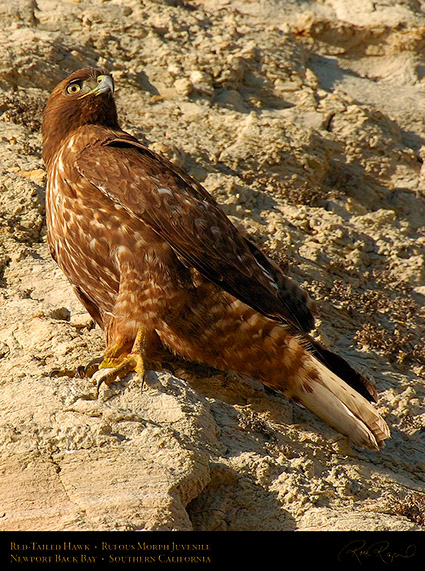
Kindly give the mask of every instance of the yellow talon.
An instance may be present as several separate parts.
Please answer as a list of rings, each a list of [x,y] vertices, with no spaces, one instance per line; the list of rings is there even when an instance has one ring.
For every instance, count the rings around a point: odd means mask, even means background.
[[[135,354],[132,358],[132,359],[134,363],[134,370],[138,375],[141,381],[143,382],[144,377],[145,373],[145,367],[143,358],[141,354],[139,353],[140,354]]]
[[[105,357],[102,361],[98,368],[99,369],[111,368],[115,368],[119,366],[121,362],[119,359],[115,358],[111,358]]]
[[[102,376],[99,380],[97,387],[98,391],[101,384],[106,384],[108,387],[114,380],[123,378],[129,373],[133,371],[137,373],[142,385],[144,381],[145,369],[144,361],[146,350],[146,334],[141,327],[138,332],[130,353],[123,357],[122,354],[126,347],[117,343],[105,353],[105,357],[99,367],[99,369],[113,369],[109,372]]]

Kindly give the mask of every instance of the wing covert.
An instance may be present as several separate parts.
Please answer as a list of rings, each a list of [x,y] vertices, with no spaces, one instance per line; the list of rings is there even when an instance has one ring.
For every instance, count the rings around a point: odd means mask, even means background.
[[[80,174],[107,196],[149,226],[169,244],[183,262],[194,267],[208,279],[259,312],[274,319],[286,321],[301,331],[310,331],[314,322],[311,310],[312,304],[306,292],[286,276],[253,244],[244,238],[205,189],[166,159],[149,150],[124,132],[118,132],[115,137],[104,138],[102,142],[84,149],[78,158],[75,165]]]

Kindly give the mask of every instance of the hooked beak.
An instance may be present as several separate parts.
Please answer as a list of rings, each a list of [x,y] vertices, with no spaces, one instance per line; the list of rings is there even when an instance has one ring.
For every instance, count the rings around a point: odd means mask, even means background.
[[[98,83],[95,88],[91,90],[78,98],[81,99],[90,95],[94,95],[96,96],[100,95],[109,91],[112,95],[114,91],[114,83],[113,78],[109,75],[99,75],[97,78]]]

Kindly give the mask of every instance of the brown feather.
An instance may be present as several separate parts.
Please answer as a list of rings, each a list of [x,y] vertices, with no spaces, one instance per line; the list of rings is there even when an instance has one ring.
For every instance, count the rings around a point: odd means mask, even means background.
[[[108,198],[122,206],[148,225],[163,238],[189,267],[194,267],[214,283],[267,316],[292,323],[301,331],[309,331],[313,324],[313,317],[307,303],[308,295],[293,283],[290,289],[286,287],[290,280],[279,273],[280,284],[276,279],[278,273],[275,267],[272,273],[270,262],[244,239],[209,194],[204,190],[184,180],[173,166],[151,151],[120,133],[120,138],[114,138],[112,133],[105,131],[103,141],[98,131],[99,143],[83,150],[77,159],[76,166],[82,176],[101,190]],[[117,178],[122,182],[119,186],[113,183]],[[102,162],[97,160],[101,152]]]
[[[282,392],[308,407],[323,420],[351,438],[355,444],[377,449],[389,435],[387,425],[368,401],[375,397],[374,389],[343,360],[305,335],[313,326],[314,304],[305,291],[286,275],[253,244],[239,233],[214,200],[202,186],[165,159],[152,152],[119,128],[110,78],[105,92],[96,93],[96,85],[107,72],[91,68],[77,71],[57,86],[50,97],[43,118],[43,157],[47,166],[46,213],[49,246],[53,256],[72,284],[79,298],[96,321],[105,330],[107,350],[116,345],[130,348],[141,328],[171,351],[193,361],[257,378],[274,390]],[[78,86],[70,91],[70,82]]]

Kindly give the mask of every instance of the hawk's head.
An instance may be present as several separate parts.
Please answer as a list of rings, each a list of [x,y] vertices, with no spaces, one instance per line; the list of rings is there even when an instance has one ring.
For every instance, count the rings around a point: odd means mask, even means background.
[[[83,125],[90,124],[98,124],[115,128],[118,126],[116,106],[112,96],[114,89],[114,80],[108,71],[98,68],[84,68],[74,72],[67,78],[58,84],[51,94],[48,101],[44,112],[42,129],[43,137],[43,157],[46,163],[50,159],[53,149],[58,149],[61,140],[74,130]]]

